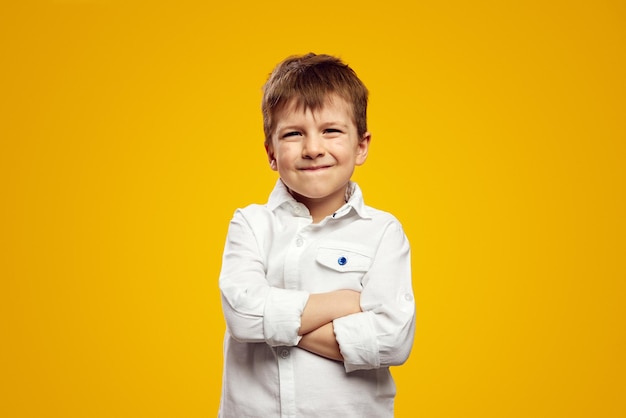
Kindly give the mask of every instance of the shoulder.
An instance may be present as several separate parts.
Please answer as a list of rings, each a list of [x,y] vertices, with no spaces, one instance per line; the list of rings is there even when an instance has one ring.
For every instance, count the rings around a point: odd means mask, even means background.
[[[369,206],[365,206],[365,210],[368,216],[369,215],[371,219],[373,224],[378,225],[383,225],[395,229],[402,230],[402,225],[400,221],[396,216],[389,212]]]
[[[393,214],[387,211],[368,206],[363,206],[359,216],[355,213],[351,216],[345,219],[351,225],[340,229],[344,236],[349,236],[353,244],[361,244],[378,248],[384,241],[388,246],[390,242],[396,242],[403,246],[408,240],[400,220]],[[349,230],[349,234],[344,234]]]
[[[236,216],[253,216],[262,215],[266,213],[270,213],[270,212],[265,204],[250,204],[244,207],[238,208],[234,211]]]
[[[265,205],[255,204],[236,209],[230,221],[228,232],[228,238],[231,240],[237,240],[241,243],[246,242],[250,244],[255,241],[259,248],[263,248],[266,242],[271,242],[276,230],[276,221],[273,214]]]
[[[271,221],[274,216],[271,210],[267,209],[267,205],[261,204],[251,204],[242,208],[238,208],[234,211],[233,218],[233,222],[244,222],[250,226],[265,223],[262,221]]]

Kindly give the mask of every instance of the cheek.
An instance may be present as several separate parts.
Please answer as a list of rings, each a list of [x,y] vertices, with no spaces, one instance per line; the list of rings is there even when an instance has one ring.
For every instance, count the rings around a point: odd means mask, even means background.
[[[298,149],[294,146],[290,146],[290,144],[281,144],[276,150],[275,157],[276,155],[277,160],[286,162],[291,161],[300,156]]]
[[[334,154],[336,159],[343,162],[353,162],[357,159],[358,153],[354,147],[350,145],[343,145],[336,148]]]

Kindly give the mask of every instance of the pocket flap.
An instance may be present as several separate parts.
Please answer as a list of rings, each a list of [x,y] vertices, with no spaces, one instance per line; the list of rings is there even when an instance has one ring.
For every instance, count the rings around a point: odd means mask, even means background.
[[[317,258],[317,262],[331,269],[338,271],[360,271],[365,272],[370,268],[371,262],[371,257],[352,251],[336,248],[322,247],[318,249]]]

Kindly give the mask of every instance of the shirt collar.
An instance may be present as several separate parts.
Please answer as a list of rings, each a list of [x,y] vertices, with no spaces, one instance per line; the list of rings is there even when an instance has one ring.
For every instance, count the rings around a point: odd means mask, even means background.
[[[367,219],[371,218],[364,203],[363,196],[360,188],[357,183],[350,181],[348,188],[348,193],[349,197],[347,203],[338,210],[335,217],[339,217],[343,216],[349,212],[351,208],[355,210],[358,215],[362,218]],[[279,177],[268,199],[267,208],[272,211],[285,204],[289,204],[294,206],[299,204],[290,193],[280,178]]]

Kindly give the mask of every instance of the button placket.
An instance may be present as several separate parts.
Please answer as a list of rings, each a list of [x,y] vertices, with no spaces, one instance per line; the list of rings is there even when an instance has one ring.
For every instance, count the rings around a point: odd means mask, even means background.
[[[279,381],[280,391],[281,417],[291,417],[295,416],[296,405],[295,402],[295,380],[293,363],[290,357],[290,349],[287,347],[277,347],[277,353],[279,357],[278,365],[280,377]]]
[[[304,218],[300,218],[298,221],[299,228],[295,231],[295,235],[285,255],[283,275],[284,285],[286,289],[294,289],[298,286],[300,274],[299,268],[300,258],[305,249],[308,221]]]

